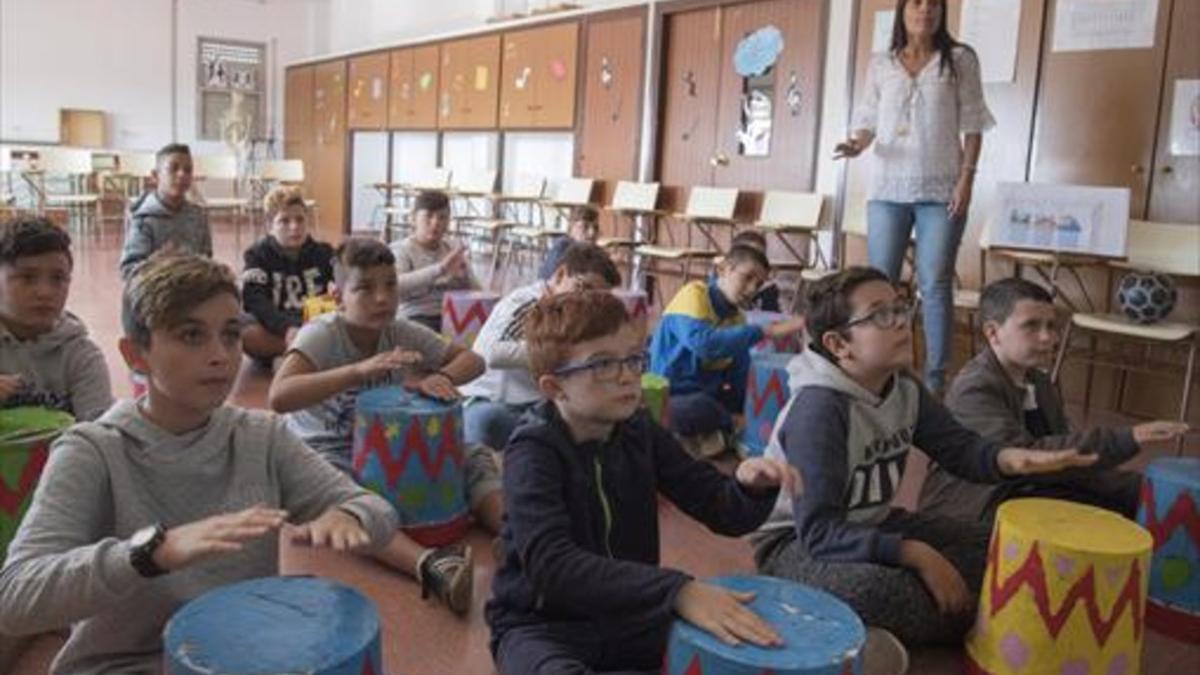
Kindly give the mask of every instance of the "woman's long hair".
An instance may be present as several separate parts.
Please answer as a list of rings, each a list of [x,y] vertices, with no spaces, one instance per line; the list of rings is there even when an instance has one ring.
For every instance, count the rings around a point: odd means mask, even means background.
[[[957,79],[957,70],[952,55],[953,49],[960,46],[966,49],[971,50],[969,46],[956,40],[949,32],[947,26],[947,17],[948,9],[944,0],[942,4],[942,16],[933,36],[933,44],[940,55],[939,74],[949,67],[952,79]],[[904,21],[904,11],[910,0],[897,0],[894,18],[890,52],[894,58],[900,58],[900,52],[908,45],[908,37]]]

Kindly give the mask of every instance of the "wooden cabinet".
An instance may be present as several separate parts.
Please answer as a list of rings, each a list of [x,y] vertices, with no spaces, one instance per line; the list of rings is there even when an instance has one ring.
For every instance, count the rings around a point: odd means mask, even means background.
[[[310,66],[288,68],[285,75],[285,104],[284,157],[290,159],[298,159],[304,162],[306,175],[305,186],[306,193],[311,193],[313,157],[315,141],[313,122],[315,67]]]
[[[1148,210],[1149,220],[1200,224],[1200,157],[1193,155],[1175,155],[1170,147],[1177,80],[1200,80],[1200,41],[1195,39],[1196,27],[1200,25],[1200,3],[1193,0],[1175,0],[1171,10],[1170,33],[1165,68],[1164,87],[1158,114],[1158,133],[1151,182]],[[1200,114],[1193,106],[1192,115]]]
[[[383,129],[387,123],[388,103],[388,81],[389,55],[385,53],[376,53],[349,59],[348,78],[349,83],[347,113],[347,126],[351,129]]]
[[[609,204],[617,180],[633,180],[637,174],[644,57],[645,12],[641,10],[615,16],[589,19],[586,25],[586,54],[580,78],[583,91],[580,124],[576,137],[576,175],[596,178],[600,185],[600,203]],[[604,234],[614,236],[618,233],[610,229]]]
[[[498,86],[501,36],[496,35],[448,42],[441,46],[440,86],[438,105],[438,127],[445,129],[484,129],[495,128],[497,122]]]
[[[313,100],[314,146],[313,165],[306,170],[312,177],[312,196],[318,203],[318,238],[338,241],[346,231],[347,136],[346,125],[346,61],[341,60],[315,65]]]
[[[570,128],[574,126],[575,116],[576,76],[579,26],[576,21],[556,25],[506,33],[503,37],[500,96],[499,122],[500,128]]]
[[[395,129],[433,129],[437,127],[437,105],[439,82],[439,47],[435,45],[421,47],[400,49],[391,52],[388,127]]]

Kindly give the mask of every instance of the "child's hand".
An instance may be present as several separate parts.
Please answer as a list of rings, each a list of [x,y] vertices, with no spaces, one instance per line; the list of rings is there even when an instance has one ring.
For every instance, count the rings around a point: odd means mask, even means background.
[[[452,401],[460,398],[460,394],[449,377],[445,373],[437,372],[421,378],[412,380],[405,384],[410,389],[432,398],[443,401]]]
[[[1005,448],[999,452],[998,463],[1001,474],[1008,476],[1014,476],[1051,473],[1071,468],[1090,467],[1100,459],[1097,454],[1086,454],[1074,449],[1055,451],[1039,451],[1017,448]]]
[[[771,339],[775,339],[803,332],[806,326],[806,319],[802,316],[794,316],[785,320],[769,324],[763,328],[764,335]]]
[[[329,509],[316,519],[292,529],[288,534],[292,542],[306,544],[318,548],[328,546],[338,551],[348,551],[363,548],[370,543],[369,536],[357,518],[344,510],[335,507]]]
[[[423,357],[420,352],[404,350],[397,348],[392,350],[379,353],[369,358],[359,362],[354,366],[355,372],[360,382],[365,382],[388,374],[394,370],[402,369],[422,361]]]
[[[748,488],[766,488],[781,487],[788,494],[792,496],[798,496],[803,488],[801,474],[789,464],[780,460],[763,458],[753,458],[742,462],[736,467],[735,476],[738,483]]]
[[[466,276],[468,269],[468,261],[466,256],[467,250],[461,246],[457,246],[440,262],[442,274],[448,276],[456,278]]]
[[[744,605],[753,600],[755,594],[751,592],[739,592],[697,581],[687,581],[675,597],[674,610],[681,617],[730,645],[738,645],[744,640],[763,647],[780,646],[784,643],[779,635],[760,617]]]
[[[939,552],[927,544],[918,540],[905,540],[901,542],[900,555],[902,564],[916,572],[934,599],[940,611],[945,614],[959,614],[969,611],[972,605],[972,597],[964,580],[956,568]]]
[[[171,571],[181,569],[206,558],[242,550],[244,542],[258,539],[276,530],[282,526],[287,515],[286,511],[259,505],[241,511],[214,516],[167,530],[165,538],[153,554],[154,563],[163,570]]]
[[[1154,421],[1136,425],[1132,429],[1133,437],[1136,443],[1140,445],[1153,442],[1173,440],[1188,431],[1190,427],[1187,423],[1171,421]]]
[[[0,402],[3,402],[12,396],[24,386],[24,381],[20,375],[12,375],[0,374]]]

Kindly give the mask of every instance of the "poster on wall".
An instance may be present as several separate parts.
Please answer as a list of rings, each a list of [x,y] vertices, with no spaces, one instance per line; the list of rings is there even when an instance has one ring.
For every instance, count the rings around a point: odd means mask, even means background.
[[[1019,29],[1022,4],[1020,0],[963,0],[958,39],[972,47],[979,58],[982,83],[1008,83],[1014,81],[1019,37]]]
[[[1177,156],[1200,156],[1200,79],[1176,79],[1173,93],[1170,135],[1170,154]]]
[[[1130,190],[1126,188],[1008,182],[998,183],[991,219],[988,224],[988,239],[990,247],[1040,250],[1118,258],[1125,256],[1130,194]]]
[[[1052,52],[1153,48],[1159,0],[1059,0],[1056,7]]]

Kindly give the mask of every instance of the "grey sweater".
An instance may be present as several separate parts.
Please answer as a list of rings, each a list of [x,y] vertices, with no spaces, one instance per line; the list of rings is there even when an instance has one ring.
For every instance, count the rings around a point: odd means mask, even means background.
[[[113,400],[108,369],[102,351],[89,337],[85,325],[72,314],[65,312],[52,330],[31,340],[20,340],[0,323],[0,374],[20,375],[24,384],[14,395],[0,402],[0,407],[37,406],[61,410],[72,414],[79,421],[95,419],[111,406]]]
[[[128,538],[139,528],[159,521],[169,528],[260,504],[287,509],[291,523],[308,522],[338,504],[363,522],[376,548],[388,542],[396,526],[395,514],[387,503],[357,486],[300,442],[274,414],[226,406],[215,410],[206,426],[183,435],[173,435],[150,423],[131,401],[120,401],[97,421],[75,425],[56,442],[29,511],[12,542],[0,578],[0,633],[30,634],[74,624],[70,637],[51,668],[53,673],[158,672],[161,662],[161,631],[177,607],[210,589],[241,580],[277,574],[279,541],[273,535],[247,544],[242,552],[209,559],[153,580],[141,577],[129,563]]]
[[[130,205],[130,215],[119,265],[122,277],[127,280],[136,268],[148,257],[171,242],[176,246],[179,252],[211,257],[213,252],[211,233],[205,211],[198,205],[185,201],[180,208],[172,210],[163,203],[156,192],[149,192]]]
[[[391,248],[395,256],[398,275],[398,284],[401,300],[398,310],[398,316],[406,318],[419,317],[435,317],[441,315],[443,295],[445,291],[479,289],[479,283],[469,271],[466,277],[457,277],[441,274],[440,263],[452,250],[451,244],[444,241],[434,250],[428,249],[416,242],[411,236],[393,244]]]

